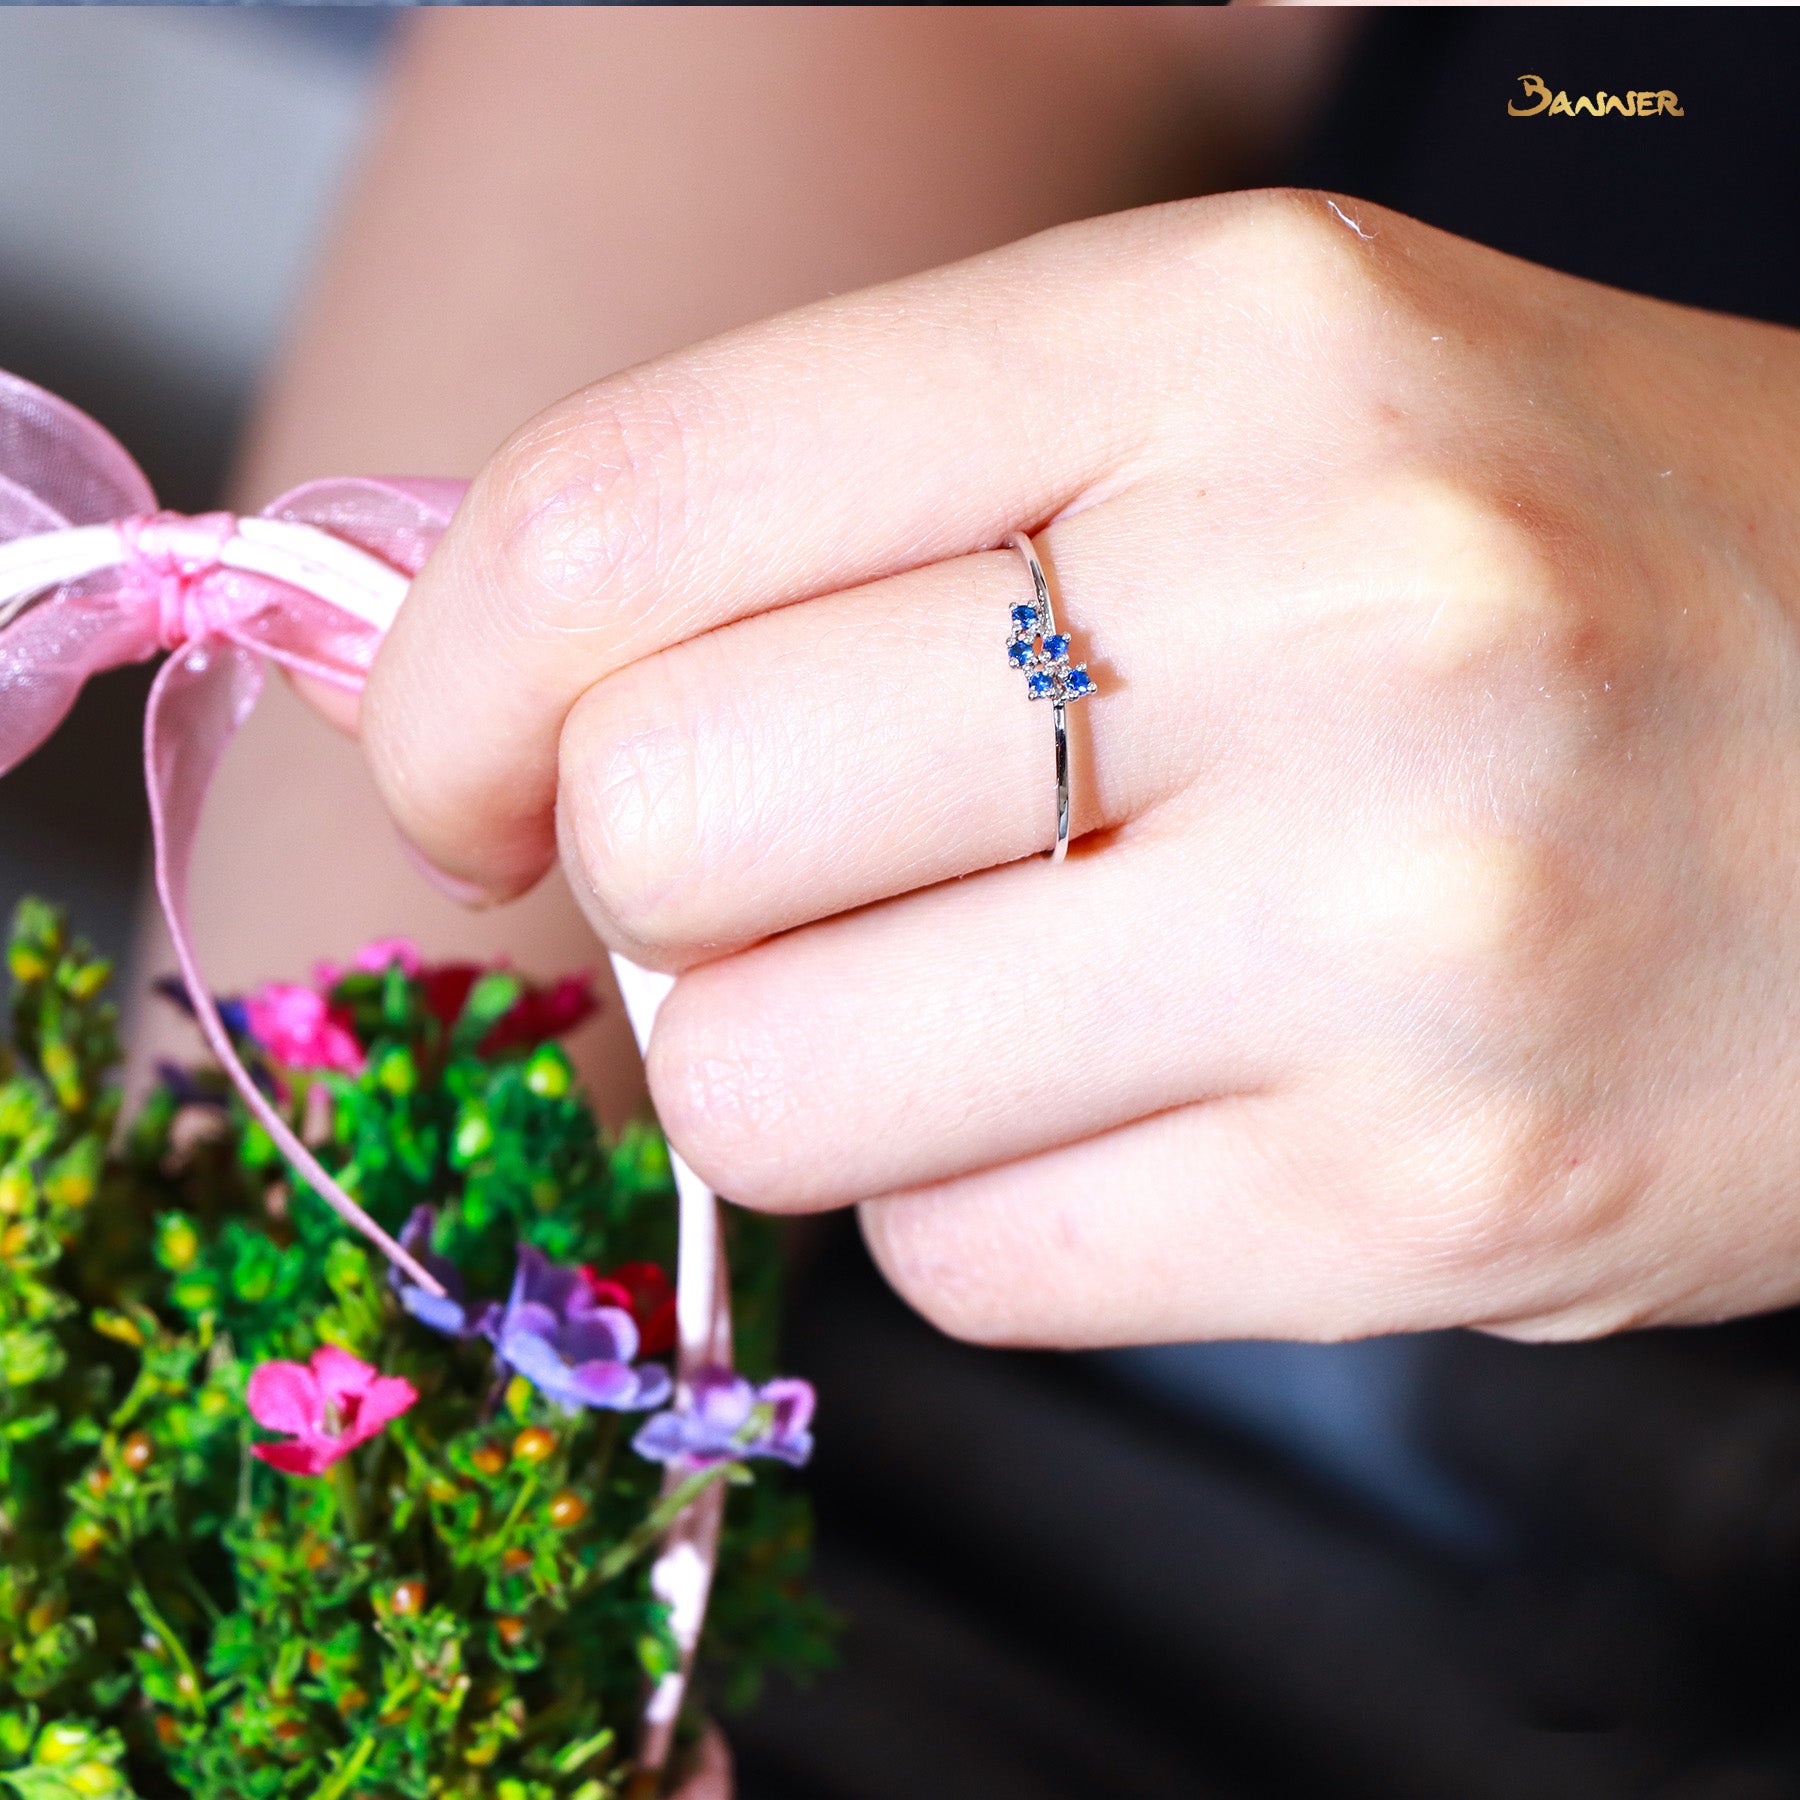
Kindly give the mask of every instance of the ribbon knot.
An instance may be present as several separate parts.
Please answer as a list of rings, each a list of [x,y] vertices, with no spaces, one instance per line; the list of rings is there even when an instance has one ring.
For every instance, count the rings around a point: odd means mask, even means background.
[[[223,570],[222,553],[237,531],[236,516],[225,511],[190,516],[166,511],[126,518],[116,526],[126,553],[117,577],[119,596],[128,603],[155,610],[158,646],[169,651],[222,631],[240,620],[247,600],[236,584],[212,579]]]
[[[65,718],[88,676],[170,650],[149,689],[143,738],[155,880],[175,955],[202,1033],[251,1113],[313,1191],[430,1294],[441,1290],[436,1277],[368,1215],[321,1164],[247,1072],[200,971],[187,923],[189,873],[205,795],[227,745],[254,705],[270,663],[352,691],[360,689],[384,630],[460,497],[461,483],[351,478],[309,483],[280,497],[254,519],[220,511],[190,516],[160,509],[151,486],[124,450],[91,419],[44,391],[0,370],[0,776],[43,742]]]

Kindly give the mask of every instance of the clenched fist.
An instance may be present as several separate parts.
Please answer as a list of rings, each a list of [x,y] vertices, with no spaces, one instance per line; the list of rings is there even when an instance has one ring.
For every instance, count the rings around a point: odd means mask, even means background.
[[[1466,1322],[1548,1337],[1766,1308],[1800,1297],[1800,349],[1790,331],[1666,306],[1550,273],[1342,197],[1260,192],[1099,219],[901,283],[828,301],[593,385],[525,427],[489,465],[408,601],[373,674],[361,729],[402,828],[443,869],[495,897],[522,891],[560,854],[598,932],[632,957],[682,972],[651,1044],[652,1093],[673,1141],[723,1194],[787,1212],[860,1203],[872,1248],[900,1292],[946,1329],[985,1340],[1070,1345],[1217,1335],[1326,1337]],[[1075,844],[1054,868],[1050,722],[1004,653],[1010,608],[1031,594],[1008,531],[1034,530],[1074,645],[1102,690],[1075,710]]]

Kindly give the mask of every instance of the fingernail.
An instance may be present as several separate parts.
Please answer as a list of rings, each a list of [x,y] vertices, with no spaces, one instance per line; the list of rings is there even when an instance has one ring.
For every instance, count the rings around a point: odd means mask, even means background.
[[[495,904],[494,896],[477,884],[451,874],[439,867],[402,833],[397,833],[402,849],[413,868],[433,887],[448,898],[464,907],[485,908]]]

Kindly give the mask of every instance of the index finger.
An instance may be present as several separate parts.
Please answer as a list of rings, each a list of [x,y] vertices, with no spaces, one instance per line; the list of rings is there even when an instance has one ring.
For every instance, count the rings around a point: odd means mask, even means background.
[[[737,618],[998,544],[1011,529],[1033,529],[1076,504],[1129,459],[1183,362],[1206,354],[1193,320],[1120,343],[1119,319],[1169,314],[1170,296],[1192,292],[1191,268],[1249,195],[1067,226],[960,265],[809,307],[594,384],[526,425],[487,466],[409,596],[374,670],[361,719],[375,774],[403,832],[440,868],[500,898],[529,887],[553,860],[558,735],[581,693],[625,665]],[[1182,381],[1189,406],[1205,400],[1205,385]]]

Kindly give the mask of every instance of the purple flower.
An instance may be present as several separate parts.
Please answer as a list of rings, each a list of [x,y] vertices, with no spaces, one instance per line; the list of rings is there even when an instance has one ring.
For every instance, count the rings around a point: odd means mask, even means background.
[[[624,1411],[657,1406],[667,1399],[672,1385],[667,1369],[655,1364],[634,1365],[640,1335],[629,1311],[598,1302],[578,1269],[554,1266],[535,1246],[520,1244],[514,1285],[494,1334],[498,1358],[526,1378],[551,1400],[570,1410],[585,1406]]]
[[[695,1374],[687,1403],[655,1415],[637,1432],[632,1445],[646,1459],[666,1463],[680,1460],[697,1469],[751,1457],[771,1457],[797,1467],[809,1460],[814,1442],[809,1428],[817,1400],[810,1383],[796,1378],[776,1378],[759,1386],[724,1368],[708,1367]]]
[[[171,1061],[159,1060],[155,1066],[159,1082],[170,1094],[177,1107],[203,1107],[223,1113],[229,1109],[223,1089],[203,1085],[189,1069]]]
[[[465,1300],[463,1278],[454,1263],[430,1249],[436,1218],[435,1209],[425,1204],[414,1209],[397,1241],[445,1286],[445,1295],[437,1296],[407,1280],[398,1266],[390,1271],[390,1281],[406,1311],[426,1325],[448,1336],[459,1337],[494,1336],[501,1310],[497,1302],[490,1301],[471,1304]]]
[[[215,996],[214,1005],[228,1033],[235,1039],[248,1035],[248,1016],[245,1002],[236,996]],[[176,1006],[191,1018],[195,1017],[195,1009],[183,980],[177,974],[159,977],[153,984],[153,989],[158,995]]]

